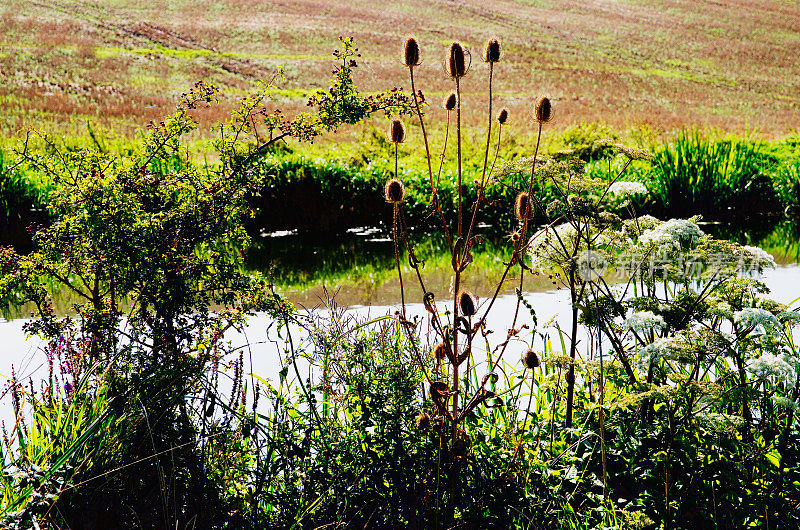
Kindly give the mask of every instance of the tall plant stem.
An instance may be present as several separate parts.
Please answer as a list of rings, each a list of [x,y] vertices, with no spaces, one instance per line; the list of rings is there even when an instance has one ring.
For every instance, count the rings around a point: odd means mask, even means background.
[[[406,311],[404,293],[404,287],[399,254],[398,229],[399,217],[399,204],[393,204],[393,241],[396,263],[400,285],[402,314],[404,321],[406,317]],[[397,179],[398,173],[398,144],[395,142],[395,179]]]
[[[474,205],[472,217],[465,242],[468,243],[471,238],[474,227],[476,222],[477,214],[481,201],[484,195],[488,164],[488,159],[492,129],[492,108],[493,100],[492,93],[493,63],[489,63],[490,70],[489,73],[489,78],[488,115],[487,134],[484,159],[481,182],[477,192],[477,197]],[[465,244],[462,255],[466,256],[468,244]],[[498,151],[500,139],[498,135]]]
[[[459,315],[458,298],[460,287],[461,266],[459,256],[454,256],[454,261],[456,265],[454,285],[453,321],[453,396],[452,411],[453,415],[452,428],[452,441],[456,439],[458,425],[459,369],[457,361],[458,357],[458,327],[457,323]],[[462,200],[462,155],[461,132],[461,110],[460,81],[457,76],[455,80],[456,84],[457,110],[456,116],[457,152],[458,178],[457,176],[458,194],[457,214],[458,238],[462,237],[463,223]],[[458,251],[454,248],[453,253]]]
[[[409,66],[410,78],[415,109],[417,113],[421,128],[424,142],[431,189],[435,209],[439,215],[444,229],[446,239],[451,252],[453,246],[446,220],[438,199],[438,178],[435,182],[432,170],[432,162],[427,133],[418,98],[414,77],[414,66]],[[448,125],[449,123],[449,111],[448,113]],[[442,159],[445,157],[443,152]],[[445,141],[445,149],[446,147],[446,139]]]

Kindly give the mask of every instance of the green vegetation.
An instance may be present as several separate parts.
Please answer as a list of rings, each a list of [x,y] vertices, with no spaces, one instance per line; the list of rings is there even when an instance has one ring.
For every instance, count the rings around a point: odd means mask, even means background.
[[[330,87],[313,95],[309,110],[290,118],[269,108],[270,83],[243,99],[228,120],[213,126],[208,158],[192,153],[202,111],[216,103],[220,91],[201,81],[182,97],[174,114],[152,125],[126,150],[111,149],[96,134],[87,146],[64,145],[47,137],[41,150],[27,142],[3,171],[9,217],[26,201],[46,201],[49,222],[37,228],[31,250],[0,249],[0,303],[5,311],[32,307],[25,331],[44,340],[47,372],[38,386],[12,375],[7,392],[15,422],[0,444],[0,522],[11,528],[318,528],[322,527],[499,528],[794,528],[800,524],[800,420],[797,413],[800,396],[800,307],[774,302],[763,284],[747,275],[776,264],[762,249],[708,235],[694,218],[662,221],[647,213],[728,204],[737,212],[756,207],[791,212],[796,141],[768,145],[688,134],[651,151],[611,137],[602,125],[570,129],[543,153],[555,103],[538,97],[533,109],[534,151],[505,143],[506,116],[493,107],[492,82],[501,45],[489,41],[484,66],[475,61],[469,73],[463,47],[451,44],[447,69],[456,95],[441,128],[434,128],[416,90],[362,95],[352,78],[359,55],[351,39],[343,37]],[[367,267],[395,266],[400,302],[393,314],[355,319],[329,296],[322,311],[301,311],[277,293],[275,280],[307,282],[305,271],[273,271],[242,260],[245,252],[258,253],[251,237],[255,227],[332,231],[380,222],[391,229],[390,246]],[[365,148],[361,161],[319,161],[280,146],[281,139],[304,143],[377,114],[392,116],[390,143],[380,136],[378,156]],[[568,323],[541,322],[526,293],[534,275],[566,289]],[[488,69],[488,122],[483,140],[463,127],[461,83],[469,76],[482,83]],[[277,370],[274,380],[255,372],[254,341],[273,345]],[[267,317],[264,334],[238,346],[230,336],[254,317]],[[417,42],[409,38],[403,59],[413,82],[421,62]],[[515,292],[513,311],[494,321],[500,292]],[[418,124],[423,141],[408,144],[402,118]],[[480,276],[493,277],[486,295],[465,290]],[[323,260],[322,273],[338,274],[340,256],[333,252]],[[66,291],[74,298],[67,314],[57,313],[54,303]],[[769,201],[753,204],[754,190],[773,190]],[[606,282],[607,267],[621,275],[622,283]],[[442,130],[449,136],[448,148],[433,139]],[[503,144],[511,155],[494,162]],[[448,282],[430,279],[444,269]]]

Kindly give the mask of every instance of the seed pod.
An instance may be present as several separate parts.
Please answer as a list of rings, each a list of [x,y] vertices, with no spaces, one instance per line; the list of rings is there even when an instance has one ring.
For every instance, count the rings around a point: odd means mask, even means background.
[[[498,123],[502,125],[506,123],[508,119],[508,110],[504,107],[499,113],[497,119]]]
[[[444,107],[447,111],[451,111],[455,109],[457,101],[457,97],[455,93],[451,93],[447,97],[444,102]]]
[[[432,354],[435,359],[439,361],[444,361],[447,357],[447,347],[445,343],[440,342],[432,349]]]
[[[424,412],[423,412],[417,416],[416,421],[417,426],[422,429],[427,430],[430,426],[430,417]]]
[[[549,98],[545,96],[537,98],[534,105],[534,117],[537,122],[541,124],[549,122],[552,118],[552,107]]]
[[[499,61],[500,57],[500,44],[498,39],[492,37],[487,43],[484,57],[484,61],[488,63],[495,63]]]
[[[529,220],[533,218],[533,209],[529,195],[525,192],[521,192],[517,197],[515,204],[515,215],[518,220]]]
[[[540,366],[541,362],[537,354],[532,350],[528,350],[524,355],[523,360],[526,367],[530,369],[534,369]]]
[[[457,42],[453,42],[450,47],[449,62],[449,73],[452,78],[457,79],[465,76],[466,72],[466,61],[464,49],[461,44]]]
[[[409,67],[413,67],[419,65],[420,59],[420,51],[419,46],[415,38],[410,37],[405,41],[404,54],[404,62],[405,66]]]
[[[468,317],[473,315],[477,312],[476,302],[472,294],[465,290],[462,290],[458,297],[459,307],[462,315]]]
[[[391,136],[391,142],[397,144],[403,143],[405,136],[405,130],[402,121],[398,119],[392,120],[390,132]]]
[[[386,201],[393,204],[401,203],[404,199],[404,195],[405,193],[403,183],[396,179],[390,179],[386,184],[384,189]]]

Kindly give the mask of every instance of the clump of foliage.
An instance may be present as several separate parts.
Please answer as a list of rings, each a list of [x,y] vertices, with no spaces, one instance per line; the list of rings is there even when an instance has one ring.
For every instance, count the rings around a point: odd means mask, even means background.
[[[33,318],[24,329],[46,341],[49,373],[40,390],[14,378],[9,382],[18,424],[4,441],[4,464],[23,471],[3,475],[3,509],[10,524],[30,528],[49,520],[54,525],[78,526],[104,519],[123,525],[214,527],[222,524],[231,508],[224,479],[208,471],[208,454],[218,451],[243,431],[244,388],[241,356],[234,355],[234,384],[228,399],[219,396],[219,367],[236,350],[223,338],[226,330],[239,328],[253,311],[272,311],[280,301],[265,278],[242,267],[242,253],[250,245],[245,223],[251,212],[249,199],[263,187],[267,168],[257,162],[278,140],[289,137],[307,141],[333,125],[352,119],[353,86],[334,86],[328,96],[338,101],[338,119],[332,109],[281,120],[264,110],[273,86],[270,82],[245,99],[229,121],[219,127],[220,137],[214,142],[220,163],[198,167],[189,157],[183,141],[198,125],[193,115],[216,101],[217,89],[200,81],[181,100],[175,113],[159,123],[151,123],[139,146],[120,156],[97,148],[61,150],[53,143],[54,156],[20,154],[25,163],[52,177],[50,200],[53,222],[34,235],[35,250],[23,255],[5,247],[0,254],[0,299],[6,308],[30,306]],[[227,411],[227,420],[210,432],[207,411],[216,404]],[[66,292],[75,303],[66,317],[54,310],[54,299]],[[352,54],[352,41],[343,40],[343,54]],[[33,470],[42,476],[31,480],[24,470]],[[23,419],[31,411],[30,424]]]
[[[34,312],[25,330],[44,338],[49,370],[39,387],[12,377],[9,392],[17,422],[3,440],[2,524],[23,528],[80,526],[237,528],[356,527],[607,528],[796,526],[800,478],[798,309],[771,301],[764,285],[748,275],[775,264],[761,249],[709,237],[693,218],[662,221],[638,211],[650,192],[645,184],[623,179],[627,170],[652,159],[651,153],[577,131],[574,148],[544,156],[537,149],[554,111],[548,97],[536,98],[531,107],[538,144],[530,157],[496,164],[509,113],[495,113],[494,69],[501,56],[497,39],[486,43],[488,93],[486,142],[476,161],[464,161],[461,82],[475,71],[462,44],[452,43],[446,61],[454,90],[444,108],[446,142],[441,153],[431,152],[426,125],[429,111],[415,83],[421,48],[410,38],[403,57],[413,85],[410,99],[395,92],[372,98],[360,96],[350,78],[357,51],[345,38],[331,89],[311,98],[316,111],[288,118],[264,108],[270,85],[245,98],[214,143],[220,163],[199,166],[187,157],[183,138],[197,126],[193,115],[215,101],[216,89],[200,82],[182,99],[175,114],[150,127],[141,145],[122,157],[96,149],[57,152],[55,157],[26,159],[53,177],[53,223],[37,232],[33,252],[0,251],[0,298],[7,308],[25,306]],[[276,294],[268,279],[242,267],[252,198],[269,183],[270,168],[262,159],[281,139],[307,140],[378,111],[392,115],[389,176],[376,190],[388,204],[401,299],[395,313],[367,320],[350,318],[328,298],[323,312],[300,312]],[[278,380],[261,379],[226,333],[240,329],[256,311],[270,316],[267,337],[280,351]],[[481,244],[482,220],[509,225],[502,270],[491,293],[465,290],[478,264],[471,253]],[[433,225],[452,269],[452,291],[442,296],[430,291],[410,229],[418,217]],[[525,280],[542,274],[569,293],[568,324],[541,323],[525,292]],[[399,165],[406,134],[401,115],[420,120],[425,178],[409,182]],[[514,313],[491,329],[489,317],[505,284],[515,288]],[[68,317],[56,313],[53,300],[64,289],[76,300]],[[444,184],[442,166],[447,155],[454,159],[453,185]],[[464,170],[479,168],[471,183]]]

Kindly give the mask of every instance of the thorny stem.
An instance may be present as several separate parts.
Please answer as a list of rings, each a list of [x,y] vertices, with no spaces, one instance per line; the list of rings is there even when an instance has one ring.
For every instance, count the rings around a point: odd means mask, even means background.
[[[406,311],[404,293],[404,287],[401,267],[400,263],[398,237],[399,208],[399,204],[393,204],[393,242],[394,250],[400,285],[401,296],[402,316],[405,321],[406,316]],[[395,179],[397,179],[398,173],[398,144],[395,142]]]
[[[462,257],[466,256],[469,246],[469,242],[472,236],[477,217],[477,213],[480,206],[481,200],[484,196],[485,191],[488,162],[489,149],[490,145],[492,128],[492,105],[493,101],[492,94],[493,63],[489,63],[489,87],[488,116],[487,135],[484,159],[481,181],[477,191],[477,197],[473,209],[472,219],[468,230]],[[499,149],[500,136],[498,134],[498,151]]]
[[[444,230],[448,246],[452,252],[453,246],[452,241],[445,217],[438,199],[438,190],[439,180],[444,159],[444,150],[446,150],[447,138],[447,133],[446,131],[445,142],[442,155],[442,160],[440,164],[439,173],[435,182],[433,177],[431,156],[427,134],[415,85],[413,70],[413,66],[409,66],[410,75],[410,79],[415,107],[420,122],[426,153],[426,158],[429,174],[433,202],[436,210],[440,217]],[[448,130],[449,128],[449,110],[448,112]]]

